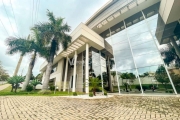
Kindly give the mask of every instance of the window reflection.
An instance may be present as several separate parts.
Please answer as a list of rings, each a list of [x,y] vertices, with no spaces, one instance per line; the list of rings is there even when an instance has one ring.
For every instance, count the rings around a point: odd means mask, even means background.
[[[141,82],[143,88],[145,93],[169,93],[170,90],[170,93],[173,93],[172,84],[171,86],[170,81],[165,70],[165,68],[162,64],[158,64],[160,65],[146,67],[140,68],[138,68],[138,71]]]
[[[158,15],[154,15],[154,16],[147,18],[147,22],[144,20],[129,27],[125,30],[123,30],[117,33],[106,39],[111,45],[112,46],[115,60],[116,68],[118,75],[121,91],[123,93],[129,92],[134,93],[141,93],[140,83],[139,82],[138,75],[142,84],[142,87],[145,93],[166,93],[173,92],[172,87],[167,76],[167,74],[164,68],[163,63],[160,57],[159,51],[155,44],[154,40],[155,38],[155,32],[157,25],[157,19]],[[162,82],[160,80],[162,76],[162,75],[167,79]],[[112,71],[114,70],[115,72],[115,68],[113,68]],[[149,28],[150,26],[150,32],[149,30],[148,26]],[[132,77],[127,77],[130,76]]]

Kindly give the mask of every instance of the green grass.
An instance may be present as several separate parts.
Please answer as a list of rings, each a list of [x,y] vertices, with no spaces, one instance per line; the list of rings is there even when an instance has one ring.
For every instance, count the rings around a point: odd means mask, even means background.
[[[10,86],[5,89],[1,91],[0,92],[0,96],[7,96],[11,95],[15,96],[13,95],[17,96],[15,95],[20,96],[70,96],[68,95],[72,96],[74,94],[71,92],[69,92],[69,95],[67,91],[65,92],[60,91],[56,91],[54,95],[54,91],[51,91],[51,93],[43,95],[38,93],[40,90],[35,90],[31,92],[22,91],[19,89],[18,88],[16,93],[14,92],[10,92],[11,90],[11,86]],[[80,92],[77,92],[78,95],[82,95],[84,93]]]

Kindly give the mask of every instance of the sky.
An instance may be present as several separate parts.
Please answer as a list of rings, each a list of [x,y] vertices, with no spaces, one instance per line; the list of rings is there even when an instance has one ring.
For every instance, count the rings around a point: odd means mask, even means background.
[[[53,12],[56,17],[60,17],[65,18],[65,23],[66,21],[70,27],[71,25],[71,30],[73,31],[81,22],[85,23],[93,14],[105,4],[110,0],[0,0],[0,60],[2,64],[9,74],[9,75],[13,75],[13,73],[17,64],[20,54],[18,54],[10,55],[6,54],[7,46],[5,45],[5,41],[9,36],[13,36],[26,38],[30,32],[30,28],[36,23],[40,22],[44,22],[48,20],[46,14],[47,9],[48,9]],[[21,75],[26,75],[30,58],[30,54],[29,54],[24,57],[18,74]],[[44,62],[44,58],[37,58],[35,66],[33,70],[33,73],[36,77],[36,75],[41,72],[39,71],[40,65]]]

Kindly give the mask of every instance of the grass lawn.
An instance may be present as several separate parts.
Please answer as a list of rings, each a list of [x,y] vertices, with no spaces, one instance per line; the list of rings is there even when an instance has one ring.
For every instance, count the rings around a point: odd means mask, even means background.
[[[17,89],[17,92],[16,93],[12,92],[10,92],[11,90],[11,86],[10,86],[5,89],[1,91],[0,92],[0,96],[7,96],[11,95],[15,96],[13,95],[24,96],[70,96],[68,95],[72,96],[74,94],[71,92],[69,92],[69,95],[67,91],[65,92],[60,91],[56,91],[54,95],[54,91],[50,91],[52,92],[48,94],[41,94],[37,93],[41,90],[35,90],[31,92],[21,91],[21,89]],[[81,92],[77,92],[78,96],[79,95],[85,94]]]

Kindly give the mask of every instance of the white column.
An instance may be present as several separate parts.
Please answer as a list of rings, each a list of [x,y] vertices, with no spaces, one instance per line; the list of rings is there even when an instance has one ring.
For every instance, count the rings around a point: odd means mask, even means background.
[[[77,51],[75,51],[74,58],[74,65],[73,78],[73,85],[72,92],[75,92],[75,88],[76,80],[76,69],[77,55]]]
[[[85,68],[85,92],[88,93],[89,93],[89,45],[90,44],[86,43],[86,55]]]
[[[66,90],[67,77],[68,65],[68,57],[66,57],[66,62],[65,73],[64,78],[63,91],[67,91]]]

